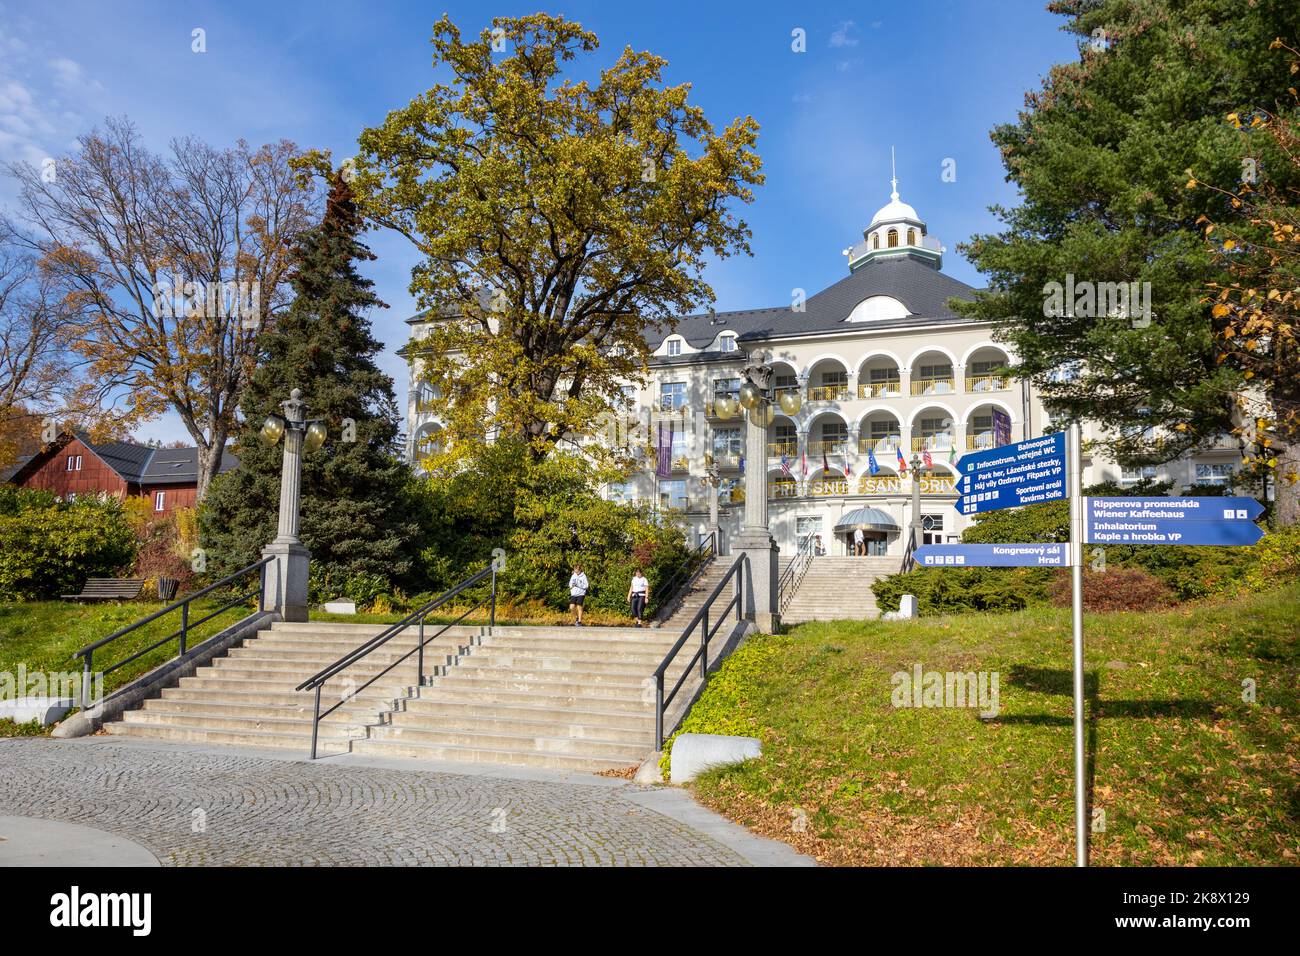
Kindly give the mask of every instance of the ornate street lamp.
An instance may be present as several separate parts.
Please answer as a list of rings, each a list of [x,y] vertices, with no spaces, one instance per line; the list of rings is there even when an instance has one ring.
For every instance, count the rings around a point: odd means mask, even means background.
[[[263,551],[262,555],[276,559],[267,568],[267,579],[263,597],[263,610],[276,611],[284,621],[307,621],[308,611],[309,552],[299,539],[300,507],[301,453],[319,450],[328,434],[322,420],[306,420],[305,415],[306,406],[299,389],[293,389],[289,399],[281,404],[284,413],[269,416],[259,432],[260,440],[271,447],[284,437],[284,445],[277,536]]]
[[[767,467],[768,429],[774,419],[773,370],[770,365],[751,362],[741,371],[744,381],[739,392],[739,402],[747,409],[746,450],[747,467],[743,522],[740,533],[733,542],[734,549],[747,555],[751,582],[752,606],[747,601],[746,612],[753,613],[757,627],[772,634],[779,626],[777,605],[778,551],[768,526]]]

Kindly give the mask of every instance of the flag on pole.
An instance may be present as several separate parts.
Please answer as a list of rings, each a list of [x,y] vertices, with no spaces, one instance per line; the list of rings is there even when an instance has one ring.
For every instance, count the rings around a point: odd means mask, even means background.
[[[671,477],[671,470],[672,435],[671,422],[666,432],[661,420],[658,424],[658,430],[656,456],[656,476],[661,477]]]
[[[907,470],[907,462],[900,448],[896,449],[898,470],[900,474],[905,474]]]
[[[823,472],[824,476],[830,471],[826,453],[823,449]]]
[[[923,461],[926,469],[929,470],[933,468],[933,459],[930,450],[927,449],[923,451]]]
[[[848,454],[844,454],[844,473],[846,478],[852,478],[852,473]]]
[[[793,475],[788,455],[783,453],[780,460],[782,472],[789,477],[793,477]]]
[[[809,476],[810,472],[807,460],[806,452],[802,452],[802,475],[805,479]]]
[[[874,455],[874,450],[868,448],[868,469],[871,475],[875,475],[879,472],[879,467],[876,459]]]
[[[957,452],[955,444],[950,445],[948,461],[950,465],[956,463],[956,456]]]

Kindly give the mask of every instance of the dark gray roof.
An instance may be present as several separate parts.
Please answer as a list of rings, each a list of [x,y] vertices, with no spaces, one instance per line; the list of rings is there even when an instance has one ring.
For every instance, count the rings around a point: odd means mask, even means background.
[[[197,464],[198,450],[194,446],[178,448],[159,448],[127,442],[93,443],[87,434],[78,433],[78,438],[89,447],[124,480],[131,483],[153,485],[188,484],[197,482]],[[223,454],[219,474],[238,466],[238,459],[227,450]]]
[[[670,335],[679,335],[696,350],[710,345],[720,331],[735,331],[740,341],[760,341],[770,338],[867,329],[885,329],[905,326],[949,324],[966,320],[954,313],[947,304],[951,298],[972,300],[976,289],[939,271],[930,263],[906,254],[873,260],[806,300],[804,312],[794,311],[789,305],[684,316],[663,329],[647,324],[643,335],[653,351]],[[908,309],[908,317],[851,325],[844,322],[856,305],[873,295],[888,295],[902,302]],[[732,361],[745,358],[743,354],[710,351],[690,353],[679,357],[655,357],[654,365],[695,364],[704,361]],[[424,311],[406,321],[412,325],[434,317]]]
[[[724,329],[737,332],[741,341],[757,341],[773,337],[813,334],[854,329],[947,324],[965,320],[950,309],[947,303],[950,298],[972,300],[975,291],[972,287],[941,272],[920,260],[907,256],[874,260],[806,300],[804,311],[798,312],[788,306],[688,316],[678,321],[673,329],[666,332],[651,328],[646,331],[647,342],[655,349],[669,334],[681,335],[693,348],[704,348]],[[847,325],[844,321],[860,301],[875,295],[886,295],[897,299],[907,307],[909,314],[906,318],[875,321],[861,325]],[[688,357],[698,361],[702,355],[695,354]]]

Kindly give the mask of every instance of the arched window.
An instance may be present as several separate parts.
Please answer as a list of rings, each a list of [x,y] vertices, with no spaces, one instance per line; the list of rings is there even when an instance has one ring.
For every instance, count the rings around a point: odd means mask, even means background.
[[[896,229],[891,228],[888,232],[887,239],[887,244],[888,248],[897,248],[899,239],[898,232]]]
[[[873,233],[871,238],[872,244],[872,249],[879,249],[880,246],[879,241],[879,233]]]
[[[907,244],[910,246],[916,246],[916,230],[909,228],[907,234]]]

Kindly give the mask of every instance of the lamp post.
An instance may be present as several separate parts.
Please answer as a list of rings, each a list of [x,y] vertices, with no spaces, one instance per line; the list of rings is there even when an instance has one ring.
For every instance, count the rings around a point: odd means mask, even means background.
[[[920,494],[920,479],[923,462],[921,456],[914,451],[910,463],[912,470],[912,491],[911,498],[912,504],[911,527],[911,547],[914,551],[919,545],[922,529]]]
[[[747,599],[746,613],[752,614],[758,629],[770,633],[779,629],[778,597],[778,547],[770,532],[768,520],[767,458],[768,430],[774,417],[773,368],[769,365],[750,362],[742,371],[744,382],[740,390],[739,401],[747,409],[746,446],[747,470],[743,521],[740,533],[733,542],[734,548],[747,556],[751,580],[750,594]],[[797,393],[788,393],[782,397],[781,409],[788,414],[796,414],[802,405]]]
[[[283,415],[271,414],[263,425],[259,436],[264,443],[274,446],[283,436],[284,442],[277,536],[263,550],[263,556],[275,558],[267,568],[267,585],[263,593],[262,610],[277,612],[284,621],[306,621],[308,617],[308,585],[310,552],[299,539],[301,492],[301,456],[303,451],[313,452],[323,444],[327,433],[322,421],[305,419],[306,403],[302,400],[300,390],[293,389],[288,400],[282,403]]]
[[[713,535],[714,545],[714,553],[719,555],[723,553],[720,531],[719,512],[719,497],[720,475],[719,470],[712,455],[705,455],[706,469],[705,482],[708,489],[709,503],[709,532]]]

